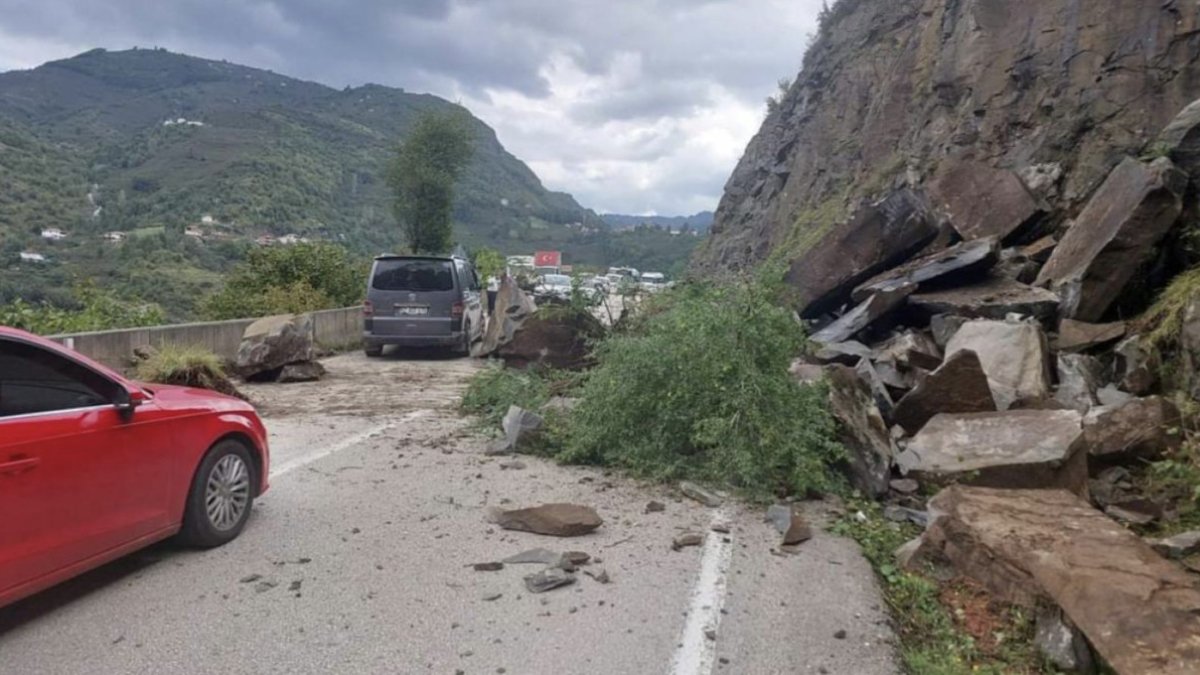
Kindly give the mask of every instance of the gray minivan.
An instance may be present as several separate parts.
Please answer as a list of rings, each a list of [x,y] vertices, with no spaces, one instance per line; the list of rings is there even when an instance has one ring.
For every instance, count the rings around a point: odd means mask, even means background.
[[[469,260],[454,256],[383,255],[375,258],[370,274],[364,308],[363,348],[367,356],[380,356],[386,345],[451,347],[462,353],[468,353],[472,343],[481,338],[484,327],[484,315],[479,277]]]

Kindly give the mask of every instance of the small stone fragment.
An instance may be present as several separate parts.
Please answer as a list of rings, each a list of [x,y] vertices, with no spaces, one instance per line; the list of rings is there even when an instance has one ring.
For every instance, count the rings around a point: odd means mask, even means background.
[[[673,550],[678,551],[686,547],[698,546],[702,544],[704,540],[703,535],[696,533],[686,533],[676,537],[673,541],[672,546]]]
[[[480,563],[477,563],[472,566],[475,571],[498,571],[503,569],[504,565],[502,562],[484,562]]]
[[[585,574],[601,584],[606,584],[610,583],[610,578],[606,568],[600,567],[601,568],[588,569],[584,570],[584,574]]]
[[[502,562],[506,564],[538,564],[551,565],[556,563],[560,558],[561,554],[542,548],[530,549],[504,559]]]
[[[664,503],[657,501],[651,501],[646,504],[645,509],[645,513],[656,513],[665,511],[666,507]]]
[[[909,478],[904,478],[891,480],[889,484],[891,489],[901,494],[908,495],[916,493],[919,489],[919,484],[917,480]]]
[[[566,571],[556,568],[548,568],[539,572],[524,577],[525,586],[532,593],[540,593],[575,583],[575,577]]]
[[[724,502],[723,498],[714,492],[706,489],[692,482],[684,481],[679,486],[681,492],[686,496],[709,507],[720,507]]]
[[[489,602],[497,600],[502,597],[503,593],[486,593],[482,598],[485,602]]]

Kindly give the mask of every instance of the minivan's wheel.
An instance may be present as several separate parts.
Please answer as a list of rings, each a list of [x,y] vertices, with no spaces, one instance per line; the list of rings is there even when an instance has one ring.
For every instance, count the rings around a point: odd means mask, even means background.
[[[256,483],[255,469],[250,452],[243,443],[235,440],[225,440],[213,446],[201,462],[193,479],[186,505],[180,540],[188,545],[207,548],[223,545],[239,535],[250,515]]]
[[[383,350],[383,345],[365,345],[364,348],[364,354],[368,357],[378,357],[382,356]]]

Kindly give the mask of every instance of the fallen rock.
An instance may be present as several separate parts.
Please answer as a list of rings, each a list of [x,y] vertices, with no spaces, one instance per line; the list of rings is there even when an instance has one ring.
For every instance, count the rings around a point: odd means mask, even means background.
[[[1131,525],[1146,526],[1161,520],[1164,514],[1164,510],[1161,504],[1157,503],[1152,500],[1140,497],[1130,497],[1122,499],[1115,500],[1103,509],[1106,514],[1117,520]]]
[[[319,380],[326,374],[326,370],[320,362],[313,361],[298,363],[291,363],[282,367],[276,380],[278,383],[287,383],[310,382]]]
[[[770,523],[781,535],[786,533],[790,527],[792,522],[793,510],[792,506],[788,504],[777,504],[769,506],[763,521]]]
[[[960,316],[941,314],[943,315],[934,315],[930,320],[930,329],[936,345],[940,348],[945,348],[953,336],[958,330],[968,319]]]
[[[999,255],[999,241],[993,237],[978,240],[963,242],[944,250],[911,261],[901,266],[883,273],[865,282],[853,290],[852,298],[859,303],[875,293],[899,289],[912,285],[920,286],[923,292],[926,286],[950,284],[978,278],[997,262]]]
[[[812,334],[811,339],[820,344],[845,342],[895,310],[917,287],[913,284],[903,285],[873,293],[858,305],[822,329]]]
[[[987,377],[984,372],[979,358],[974,351],[963,349],[950,355],[942,366],[935,370],[897,403],[892,412],[892,420],[911,435],[917,433],[928,420],[938,413],[963,413],[996,411],[996,407]]]
[[[887,505],[882,512],[885,519],[895,522],[910,522],[922,528],[928,524],[928,512],[922,511],[897,505]]]
[[[1131,335],[1117,344],[1113,351],[1117,356],[1116,372],[1119,388],[1124,391],[1135,395],[1142,396],[1150,394],[1158,384],[1157,372],[1159,364],[1157,355],[1144,346],[1140,335]]]
[[[700,546],[704,540],[704,535],[697,533],[686,533],[675,537],[672,543],[672,549],[678,551],[687,547]]]
[[[719,507],[724,503],[724,499],[717,493],[689,481],[680,482],[679,488],[682,494],[691,499],[709,507]]]
[[[1101,324],[1090,323],[1068,319],[1063,319],[1059,324],[1058,333],[1052,343],[1054,348],[1059,351],[1074,352],[1085,351],[1092,348],[1102,346],[1120,339],[1125,335],[1128,326],[1123,322],[1117,322]]]
[[[542,548],[530,549],[504,559],[503,564],[537,564],[552,565],[561,559],[561,554]]]
[[[502,421],[502,427],[504,434],[504,440],[509,450],[516,450],[520,448],[522,441],[526,441],[543,426],[544,420],[541,416],[511,404]]]
[[[821,344],[813,358],[818,362],[823,364],[836,363],[852,366],[861,360],[872,356],[872,350],[861,343],[854,341],[848,341],[840,343]]]
[[[839,423],[839,440],[849,455],[849,476],[852,484],[867,495],[877,497],[886,494],[892,460],[896,453],[895,443],[867,385],[858,377],[854,370],[840,365],[831,365],[826,368],[829,390],[830,410]]]
[[[1065,407],[1084,414],[1099,403],[1096,393],[1102,384],[1104,377],[1102,363],[1094,357],[1081,354],[1059,354],[1056,363],[1059,383],[1054,394],[1054,399]]]
[[[1177,220],[1182,210],[1182,197],[1189,179],[1169,159],[1161,158],[1148,164],[1127,157],[1109,175],[1067,231],[1038,276],[1037,284],[1052,289],[1061,299],[1060,312],[1063,317],[1086,321],[1099,321],[1121,294],[1127,283],[1142,266],[1152,258],[1158,245]]]
[[[911,190],[897,190],[880,202],[859,207],[848,220],[841,223],[793,261],[785,278],[789,286],[800,290],[799,312],[804,319],[813,319],[844,304],[854,286],[880,272],[907,260],[937,236],[938,228],[928,214],[928,208],[921,195]],[[860,296],[864,300],[870,293]]]
[[[485,562],[481,563],[474,563],[472,566],[475,571],[498,571],[504,569],[504,563],[500,562]]]
[[[601,321],[589,312],[568,307],[546,307],[534,313],[523,321],[510,340],[500,345],[494,353],[512,367],[521,368],[536,366],[567,370],[581,370],[592,364],[590,342],[603,336],[605,330]]]
[[[1170,400],[1157,396],[1131,400],[1121,405],[1097,407],[1089,412],[1083,420],[1084,435],[1090,454],[1095,458],[1110,462],[1126,462],[1132,460],[1154,461],[1179,448],[1182,442],[1182,419],[1180,411]]]
[[[902,381],[898,372],[891,382],[885,381],[876,367],[870,360],[864,359],[855,367],[855,371],[868,386],[876,404],[885,418],[891,415],[894,404],[892,396],[889,390],[889,384],[896,387],[898,382]],[[885,367],[890,367],[890,364],[885,364]]]
[[[915,494],[920,488],[919,482],[914,479],[908,478],[890,480],[889,485],[893,491],[905,495]]]
[[[1053,664],[1064,672],[1090,674],[1095,672],[1095,666],[1091,651],[1084,637],[1062,614],[1061,610],[1056,607],[1049,607],[1039,611],[1036,621],[1034,642],[1039,651]]]
[[[524,509],[501,511],[496,514],[496,524],[505,529],[523,531],[552,536],[567,537],[580,536],[589,533],[604,523],[594,509],[581,505],[566,503],[552,503]]]
[[[976,352],[989,383],[998,410],[1006,410],[1018,399],[1044,399],[1049,395],[1050,383],[1047,340],[1041,328],[1035,323],[1011,321],[973,320],[966,323],[956,332],[946,348],[947,357],[959,351],[968,350]]]
[[[950,159],[942,161],[930,186],[931,200],[936,208],[942,211],[965,240],[974,240],[986,237],[1006,238],[1039,215],[1041,210],[1037,202],[1024,183],[1014,172],[975,161]]]
[[[509,461],[504,461],[499,463],[500,470],[523,470],[526,468],[526,464],[518,460],[513,460]]]
[[[562,560],[574,566],[579,566],[586,565],[592,559],[589,553],[578,551],[566,551],[561,556]]]
[[[1136,398],[1132,395],[1118,389],[1116,385],[1110,384],[1097,390],[1097,398],[1102,406],[1116,406],[1121,405]]]
[[[994,276],[973,284],[942,290],[937,290],[915,294],[908,299],[909,304],[927,315],[952,314],[968,318],[983,318],[1001,320],[1014,313],[1035,318],[1045,324],[1051,324],[1058,311],[1059,297],[1050,291],[1005,278]]]
[[[525,576],[524,581],[526,587],[529,592],[537,594],[572,584],[576,581],[574,575],[558,568],[547,568],[536,573]]]
[[[943,360],[941,351],[932,338],[919,331],[913,330],[906,330],[897,333],[873,349],[873,358],[877,361],[888,361],[902,368],[932,370],[940,366]]]
[[[813,537],[813,532],[811,527],[805,519],[799,514],[794,512],[791,515],[789,526],[783,536],[781,544],[787,546],[796,545],[805,542]]]
[[[263,374],[270,374],[272,380],[279,370],[288,364],[313,361],[315,357],[312,320],[309,314],[285,314],[258,319],[245,329],[234,360],[234,373],[245,379],[252,380]]]
[[[1200,530],[1194,530],[1169,537],[1148,541],[1150,547],[1163,556],[1174,559],[1182,559],[1200,553]]]
[[[656,501],[651,501],[646,504],[644,511],[646,513],[656,513],[665,511],[666,507],[664,503]]]
[[[471,347],[471,355],[475,357],[485,357],[491,355],[501,346],[511,341],[528,316],[536,310],[536,303],[520,289],[513,278],[505,275],[500,283],[492,310],[482,338]]]
[[[1063,488],[1079,494],[1087,494],[1087,454],[1084,448],[1081,415],[1074,411],[1013,410],[1004,412],[940,414],[930,419],[896,459],[903,474],[914,474],[923,479],[940,480],[961,479],[972,484],[1008,488]]]
[[[1200,101],[1196,101],[1185,107],[1163,130],[1158,136],[1158,144],[1167,150],[1171,160],[1194,180],[1200,178]]]
[[[931,500],[930,508],[935,517],[910,560],[910,565],[932,560],[951,565],[962,574],[979,582],[1001,600],[1032,608],[1041,603],[1054,603],[1084,634],[1094,649],[1117,673],[1192,674],[1200,658],[1200,588],[1194,578],[1174,563],[1163,559],[1137,537],[1072,494],[1059,490],[1000,490],[953,485]]]
[[[1046,236],[1024,246],[1020,250],[1021,254],[1028,259],[1037,263],[1044,264],[1048,259],[1057,245],[1057,241],[1051,236]]]
[[[611,578],[606,568],[602,567],[584,570],[584,574],[590,577],[600,584],[607,584],[611,582]]]

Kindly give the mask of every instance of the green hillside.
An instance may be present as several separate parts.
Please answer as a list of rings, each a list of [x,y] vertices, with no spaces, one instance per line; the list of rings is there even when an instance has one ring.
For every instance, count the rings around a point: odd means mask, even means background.
[[[219,285],[222,273],[261,235],[296,235],[339,242],[364,255],[399,247],[399,230],[393,221],[383,168],[419,112],[455,107],[443,99],[375,85],[340,90],[256,69],[156,50],[94,51],[29,70],[0,73],[0,300],[54,298],[76,278],[91,277],[121,293],[163,303],[175,318],[190,316],[198,298]],[[457,237],[469,246],[489,245],[514,254],[549,244],[569,251],[578,244],[592,264],[605,264],[603,222],[568,195],[547,191],[529,168],[503,148],[490,128],[474,118],[477,151],[460,187],[455,213]],[[68,238],[51,242],[38,236],[43,227],[62,227]],[[42,252],[47,263],[20,263],[20,251]],[[105,243],[101,234],[112,231],[128,233],[124,244]],[[183,235],[186,227],[201,227],[204,240]]]

